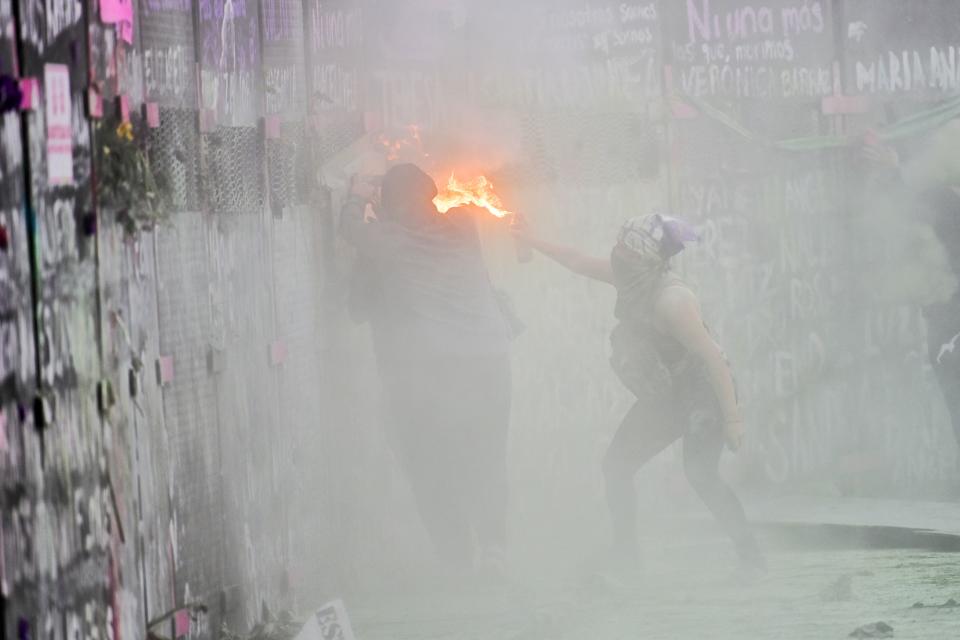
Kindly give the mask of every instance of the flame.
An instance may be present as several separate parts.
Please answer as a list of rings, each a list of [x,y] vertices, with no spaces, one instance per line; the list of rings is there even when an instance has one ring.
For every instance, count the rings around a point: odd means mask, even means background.
[[[465,205],[473,205],[483,208],[496,217],[501,218],[513,215],[511,211],[504,209],[501,201],[489,179],[482,175],[462,182],[452,172],[445,186],[441,187],[433,202],[441,213],[445,213],[452,208]]]
[[[378,136],[378,142],[383,148],[386,155],[386,159],[390,162],[398,161],[402,155],[417,157],[430,157],[423,149],[423,144],[420,133],[420,127],[417,125],[407,125],[406,130],[408,135],[405,137],[394,138],[382,133]]]

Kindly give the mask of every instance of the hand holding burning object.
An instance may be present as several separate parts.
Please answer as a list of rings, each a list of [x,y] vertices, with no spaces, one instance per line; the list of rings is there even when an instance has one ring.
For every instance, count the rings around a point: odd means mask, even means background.
[[[439,212],[443,214],[453,208],[464,206],[474,206],[486,211],[497,218],[505,218],[510,220],[512,229],[522,223],[520,216],[504,208],[502,201],[494,189],[492,182],[486,176],[481,175],[469,180],[460,180],[452,172],[446,184],[438,189],[438,194],[433,201]],[[529,262],[532,258],[532,251],[530,245],[515,235],[517,255],[518,261],[522,263]]]

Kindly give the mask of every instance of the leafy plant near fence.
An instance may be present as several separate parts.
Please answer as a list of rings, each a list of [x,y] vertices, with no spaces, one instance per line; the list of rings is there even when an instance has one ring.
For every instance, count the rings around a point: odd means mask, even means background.
[[[115,116],[97,120],[95,125],[96,143],[95,161],[98,199],[101,206],[116,211],[118,220],[131,236],[143,230],[153,229],[159,223],[168,218],[171,207],[170,186],[166,176],[153,170],[149,159],[146,133],[143,123],[124,122]]]

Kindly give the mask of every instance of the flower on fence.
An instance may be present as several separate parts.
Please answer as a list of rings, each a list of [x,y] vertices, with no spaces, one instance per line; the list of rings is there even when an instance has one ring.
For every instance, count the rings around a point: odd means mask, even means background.
[[[121,123],[116,129],[116,134],[118,138],[131,142],[134,140],[133,126],[130,121],[126,121]]]
[[[95,165],[98,203],[103,207],[115,213],[117,220],[131,236],[141,230],[150,229],[168,216],[169,190],[164,176],[155,172],[150,161],[147,136],[144,128],[129,121],[117,122],[118,118],[113,116],[97,122],[95,131],[97,139]]]

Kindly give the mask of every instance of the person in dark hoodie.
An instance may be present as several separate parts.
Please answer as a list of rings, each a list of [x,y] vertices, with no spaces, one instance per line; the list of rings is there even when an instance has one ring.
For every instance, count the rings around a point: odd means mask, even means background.
[[[925,143],[911,158],[903,162],[894,147],[875,143],[867,144],[863,150],[867,159],[886,170],[877,179],[886,185],[897,185],[906,189],[915,199],[915,219],[929,225],[943,249],[954,281],[952,295],[925,305],[922,310],[927,326],[927,345],[930,363],[941,389],[956,441],[960,446],[960,154],[956,151],[960,142],[960,119],[954,119],[930,134]]]
[[[680,221],[657,213],[634,218],[624,224],[609,257],[596,259],[570,247],[552,244],[537,237],[523,223],[513,228],[518,239],[575,273],[613,285],[617,294],[614,314],[619,323],[611,335],[611,367],[637,400],[623,419],[606,452],[603,463],[607,500],[614,532],[613,570],[630,569],[638,560],[636,495],[633,478],[642,466],[678,439],[683,439],[683,465],[691,485],[734,542],[743,570],[748,574],[763,570],[766,565],[738,498],[720,476],[717,468],[725,442],[732,451],[739,449],[744,428],[732,375],[723,353],[704,324],[696,295],[670,268],[670,258],[682,250],[686,242],[696,237],[691,228]]]
[[[510,332],[484,263],[478,231],[468,211],[453,209],[441,215],[432,202],[438,191],[432,179],[413,164],[393,166],[381,179],[379,203],[371,186],[357,180],[341,213],[340,232],[357,250],[365,274],[355,282],[362,283],[383,390],[389,440],[410,481],[422,520],[443,562],[458,569],[468,569],[471,563],[501,571],[506,534],[507,471],[506,466],[507,434],[511,401],[511,375],[508,350]]]

